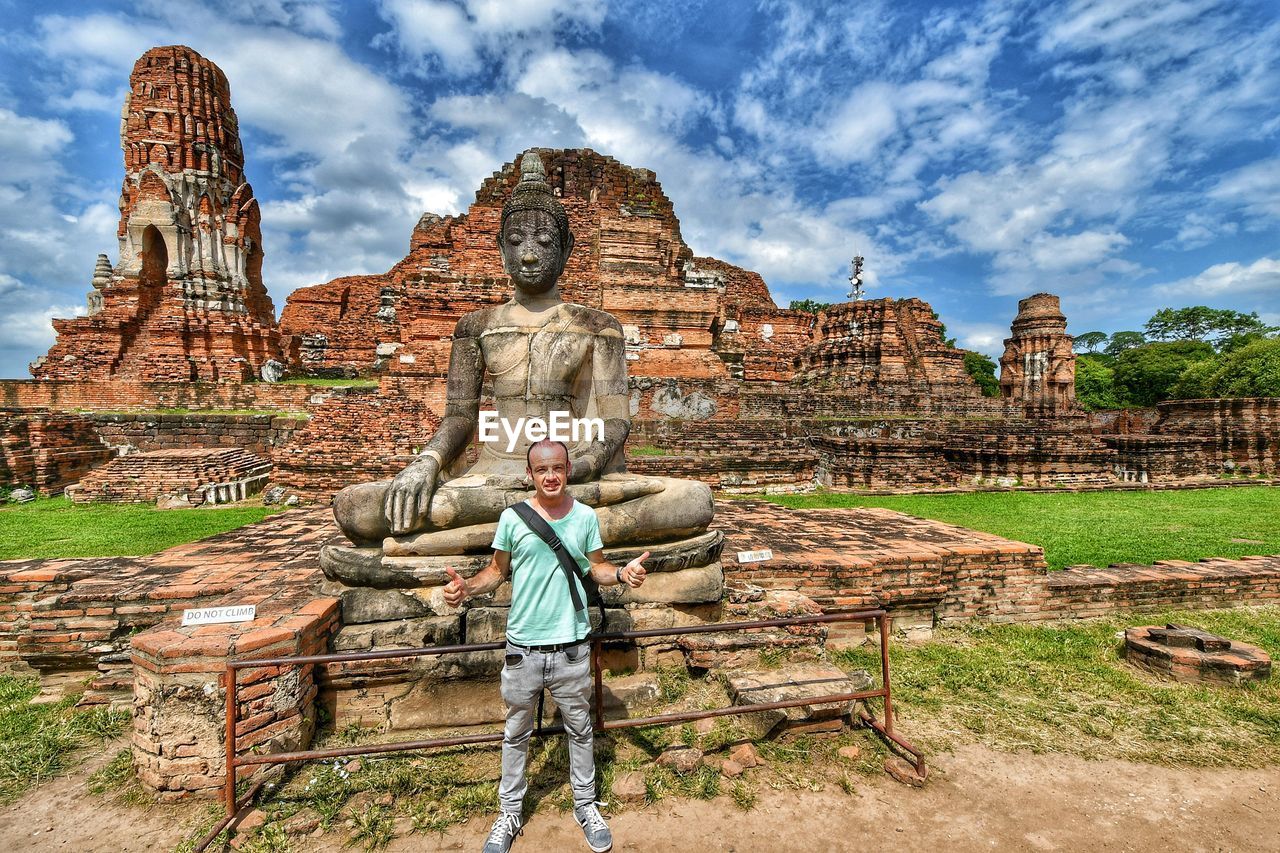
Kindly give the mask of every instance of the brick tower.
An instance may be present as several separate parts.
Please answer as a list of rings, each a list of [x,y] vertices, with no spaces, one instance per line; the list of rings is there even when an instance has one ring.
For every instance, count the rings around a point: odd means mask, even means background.
[[[1050,417],[1075,411],[1075,357],[1072,337],[1066,333],[1066,319],[1061,310],[1057,295],[1042,293],[1020,300],[1018,314],[1011,326],[1012,337],[1005,341],[1005,351],[1000,361],[1001,371],[1000,380],[1002,395],[1010,400],[1024,404],[1028,417]]]
[[[227,79],[217,66],[186,46],[169,46],[149,49],[134,66],[122,114],[121,135],[125,173],[120,199],[119,260],[113,269],[105,255],[99,255],[86,317],[53,321],[59,338],[48,354],[31,366],[37,379],[100,379],[114,376],[153,381],[244,381],[253,379],[267,360],[278,359],[279,337],[272,303],[261,280],[262,252],[259,206],[243,173],[243,155]]]

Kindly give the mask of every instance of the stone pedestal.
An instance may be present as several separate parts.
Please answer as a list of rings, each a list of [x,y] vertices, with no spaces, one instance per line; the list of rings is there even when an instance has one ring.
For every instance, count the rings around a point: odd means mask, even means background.
[[[325,654],[338,617],[336,600],[321,598],[302,606],[297,612],[261,616],[253,622],[147,631],[132,640],[132,657],[134,669],[133,758],[141,784],[164,802],[191,796],[218,797],[225,781],[226,659]],[[311,665],[291,668],[271,667],[238,671],[238,724],[236,728],[237,752],[268,753],[306,749],[316,726],[315,701],[318,690]],[[254,772],[245,767],[241,779]],[[272,772],[267,765],[256,772]]]
[[[419,647],[444,644],[497,642],[504,637],[510,602],[509,583],[488,595],[470,598],[461,608],[451,608],[442,600],[447,566],[469,578],[490,561],[490,553],[425,557],[387,557],[377,548],[330,545],[322,549],[320,561],[325,577],[320,589],[341,601],[342,623],[333,640],[334,651]],[[600,588],[603,608],[590,608],[597,633],[659,629],[820,613],[813,601],[798,592],[762,590],[743,583],[727,591],[720,556],[725,536],[716,530],[668,543],[605,548],[605,558],[620,566],[647,550],[647,579],[642,587],[611,586]],[[500,722],[504,715],[496,678],[503,664],[500,651],[330,666],[318,675],[321,701],[338,727],[352,723],[384,730],[467,726]],[[677,666],[700,670],[759,665],[762,654],[808,661],[819,656],[827,628],[816,625],[787,629],[655,637],[605,644],[602,651],[605,672],[633,672],[643,679],[658,667]],[[646,690],[606,681],[606,712],[644,698]]]

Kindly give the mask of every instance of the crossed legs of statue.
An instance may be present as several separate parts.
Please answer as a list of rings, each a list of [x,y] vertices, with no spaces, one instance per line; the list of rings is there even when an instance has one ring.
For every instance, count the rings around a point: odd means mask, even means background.
[[[483,550],[490,546],[497,519],[503,509],[533,494],[529,491],[496,487],[476,478],[463,478],[440,483],[433,497],[426,531],[393,537],[383,514],[383,498],[391,481],[383,481],[347,486],[334,499],[334,514],[343,532],[357,545],[382,545],[388,555],[408,555],[455,554]],[[606,475],[599,481],[569,486],[570,493],[577,499],[597,509],[603,539],[606,544],[660,542],[705,532],[714,512],[710,488],[697,481],[626,474]]]

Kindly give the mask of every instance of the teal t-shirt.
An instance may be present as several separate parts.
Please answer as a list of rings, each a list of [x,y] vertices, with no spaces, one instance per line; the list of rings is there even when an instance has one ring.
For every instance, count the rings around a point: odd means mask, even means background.
[[[523,646],[568,643],[586,638],[591,628],[585,611],[575,612],[566,577],[553,550],[525,525],[513,509],[507,508],[500,516],[492,547],[511,554],[512,601],[505,634],[509,641]],[[589,571],[590,565],[586,555],[603,547],[596,512],[590,507],[575,501],[570,511],[560,520],[547,520],[585,576]],[[588,600],[580,579],[575,579],[583,602]]]

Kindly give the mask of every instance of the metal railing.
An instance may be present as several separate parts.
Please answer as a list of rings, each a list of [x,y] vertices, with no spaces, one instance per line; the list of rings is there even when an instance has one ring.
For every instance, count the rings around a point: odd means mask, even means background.
[[[591,636],[594,685],[594,715],[596,731],[682,723],[695,720],[790,708],[880,698],[884,702],[884,722],[863,710],[857,720],[911,756],[916,772],[923,778],[928,774],[922,752],[895,732],[889,672],[889,616],[883,608],[857,611],[809,616],[699,625],[679,628],[626,631]],[[647,717],[604,720],[602,645],[645,638],[800,626],[840,622],[873,622],[877,623],[882,678],[880,688],[716,709],[666,713]],[[334,748],[238,756],[236,752],[238,713],[238,671],[247,669],[386,660],[477,652],[505,649],[505,641],[305,656],[228,660],[225,675],[226,697],[226,776],[223,797],[227,815],[195,846],[196,853],[204,850],[255,797],[262,783],[258,781],[241,798],[236,798],[237,768],[312,760],[500,742],[504,734],[497,732]],[[563,726],[539,726],[534,735],[539,737],[563,732]]]

